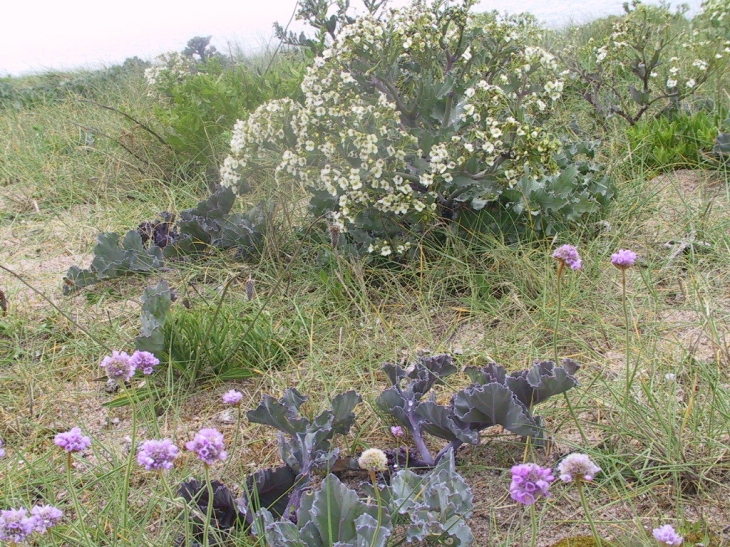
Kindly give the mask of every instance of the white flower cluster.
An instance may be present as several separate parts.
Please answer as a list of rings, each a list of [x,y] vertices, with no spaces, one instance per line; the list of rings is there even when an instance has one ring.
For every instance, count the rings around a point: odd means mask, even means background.
[[[158,56],[156,59],[156,64],[146,69],[144,75],[149,87],[153,90],[157,90],[164,89],[172,84],[181,82],[194,72],[195,63],[192,59],[177,52],[170,52]]]
[[[226,187],[231,187],[236,193],[239,191],[241,179],[252,172],[266,166],[275,165],[277,171],[285,171],[294,175],[306,160],[298,157],[291,149],[296,147],[296,141],[288,142],[287,133],[293,136],[307,119],[299,104],[289,99],[280,99],[263,104],[252,113],[245,121],[239,120],[235,124],[231,140],[231,154],[225,159],[220,171],[221,184]]]
[[[465,180],[495,179],[505,186],[514,185],[526,170],[551,170],[554,154],[560,143],[543,126],[553,103],[561,98],[563,82],[554,57],[541,48],[526,46],[531,27],[525,19],[492,17],[477,31],[477,38],[449,62],[463,82],[476,81],[472,88],[461,89],[452,110],[453,135],[420,151],[415,129],[429,131],[420,125],[433,120],[417,121],[424,73],[443,77],[438,55],[460,43],[459,24],[467,26],[467,8],[450,8],[449,15],[459,23],[447,24],[427,2],[416,2],[408,8],[393,10],[381,20],[365,15],[342,29],[336,41],[309,68],[302,83],[303,105],[287,100],[268,102],[234,127],[230,153],[221,170],[222,185],[236,188],[242,175],[276,159],[277,176],[327,193],[331,199],[330,224],[341,234],[349,231],[365,218],[379,218],[397,226],[427,221],[436,214],[438,195],[476,163],[478,173],[472,168]],[[385,256],[406,253],[412,245],[405,236],[376,236],[367,251]],[[488,43],[496,62],[487,66],[472,61]],[[396,78],[379,69],[397,70]]]

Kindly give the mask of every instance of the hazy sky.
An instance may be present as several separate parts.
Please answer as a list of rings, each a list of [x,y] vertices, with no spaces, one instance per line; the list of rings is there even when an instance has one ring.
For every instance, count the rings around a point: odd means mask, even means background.
[[[194,2],[186,0],[24,0],[5,0],[0,14],[0,75],[77,67],[93,67],[120,62],[135,55],[149,60],[161,52],[183,49],[188,39],[194,36],[213,36],[218,49],[224,51],[227,41],[235,41],[247,48],[256,48],[271,39],[274,20],[285,26],[294,11],[296,0],[205,0]],[[530,11],[549,24],[560,25],[571,19],[580,22],[610,13],[621,13],[622,0],[482,0],[479,9],[516,12]],[[405,5],[409,0],[391,0],[391,5]],[[701,0],[691,0],[690,5],[697,10]]]

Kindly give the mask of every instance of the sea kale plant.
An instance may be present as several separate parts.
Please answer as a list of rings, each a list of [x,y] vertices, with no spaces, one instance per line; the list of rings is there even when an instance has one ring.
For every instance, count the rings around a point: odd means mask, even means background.
[[[247,417],[250,422],[268,425],[280,431],[279,438],[279,453],[289,471],[275,471],[253,478],[249,485],[249,494],[242,501],[242,509],[248,514],[252,514],[246,507],[258,508],[259,504],[256,500],[262,490],[267,492],[272,481],[277,484],[282,496],[287,495],[289,500],[284,506],[283,515],[293,517],[300,505],[305,488],[309,486],[314,470],[332,468],[339,455],[339,450],[332,447],[332,439],[337,434],[346,435],[355,420],[354,408],[361,401],[361,397],[354,391],[349,391],[334,397],[331,409],[324,411],[312,420],[300,415],[299,409],[308,398],[292,388],[286,390],[283,396],[278,400],[266,394],[257,408],[247,413]],[[285,493],[293,488],[292,493]]]
[[[572,77],[578,82],[578,93],[590,103],[601,120],[617,115],[633,126],[647,113],[655,114],[668,109],[675,109],[686,99],[697,93],[713,74],[725,70],[727,56],[730,51],[727,32],[728,26],[726,2],[709,2],[703,5],[705,10],[691,22],[685,21],[683,9],[672,13],[667,3],[656,6],[633,1],[631,5],[624,4],[626,13],[615,21],[607,35],[598,39],[591,38],[583,45],[565,50],[561,58],[568,66]]]
[[[534,406],[557,394],[562,393],[579,384],[574,376],[580,365],[569,359],[563,359],[561,367],[550,361],[538,361],[529,369],[508,374],[503,366],[491,363],[483,367],[467,367],[465,371],[472,384],[454,394],[447,406],[438,403],[434,394],[427,398],[426,394],[437,384],[442,384],[444,378],[458,371],[449,355],[443,354],[420,358],[406,369],[399,365],[387,363],[382,367],[393,385],[381,393],[376,402],[379,408],[393,417],[398,424],[410,431],[421,463],[434,466],[447,453],[466,443],[478,445],[481,431],[498,424],[511,432],[540,441],[546,436],[542,419],[533,413]],[[425,441],[425,432],[449,442],[433,457]]]
[[[473,510],[472,493],[468,485],[456,471],[453,455],[451,451],[437,466],[424,474],[418,474],[408,469],[403,469],[392,475],[389,485],[362,485],[368,495],[367,502],[360,499],[357,492],[348,488],[333,474],[327,475],[318,491],[303,498],[294,520],[276,520],[268,509],[261,509],[259,531],[270,547],[292,547],[300,545],[311,547],[324,547],[332,545],[358,547],[385,547],[389,539],[393,539],[396,527],[402,525],[405,542],[426,541],[430,544],[442,544],[466,547],[473,544],[473,535],[465,520]]]
[[[222,189],[197,204],[194,208],[181,211],[177,220],[173,214],[163,212],[159,221],[141,223],[136,230],[129,230],[122,239],[115,233],[100,233],[94,251],[94,257],[88,270],[72,265],[64,278],[64,295],[79,289],[101,281],[135,273],[147,274],[163,268],[165,258],[176,258],[215,249],[225,250],[235,248],[240,256],[244,257],[256,253],[263,244],[266,221],[266,206],[263,202],[243,213],[231,213],[236,197],[230,189]]]
[[[221,183],[239,193],[247,190],[241,180],[251,180],[258,170],[275,164],[278,182],[307,188],[311,193],[310,209],[315,216],[328,215],[330,224],[354,250],[387,256],[406,254],[419,234],[446,221],[457,219],[461,210],[509,209],[519,205],[524,218],[544,213],[538,202],[526,205],[524,192],[507,192],[519,187],[523,179],[548,182],[563,169],[555,159],[562,147],[561,139],[547,125],[564,86],[555,57],[535,44],[539,30],[529,17],[488,15],[475,22],[470,12],[475,0],[454,3],[436,0],[391,10],[386,16],[364,15],[339,30],[332,44],[315,59],[302,82],[303,102],[286,99],[266,103],[234,126],[230,153],[221,169]],[[569,185],[581,186],[583,173],[576,172]],[[596,201],[589,191],[586,200]]]

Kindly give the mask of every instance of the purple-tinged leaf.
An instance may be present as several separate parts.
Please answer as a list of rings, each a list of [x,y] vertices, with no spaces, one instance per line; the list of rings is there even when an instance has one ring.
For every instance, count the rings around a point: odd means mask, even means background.
[[[469,423],[473,429],[480,430],[496,425],[500,425],[514,433],[525,436],[540,436],[540,430],[536,423],[531,417],[527,408],[516,399],[512,391],[505,386],[497,383],[483,385],[473,385],[455,394],[453,402],[455,415],[461,420]]]

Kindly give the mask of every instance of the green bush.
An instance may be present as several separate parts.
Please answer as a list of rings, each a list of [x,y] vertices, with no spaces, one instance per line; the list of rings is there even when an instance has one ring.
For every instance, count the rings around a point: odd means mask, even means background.
[[[300,93],[299,87],[304,73],[303,61],[296,55],[283,55],[273,61],[269,67],[263,69],[245,64],[235,64],[218,54],[204,57],[202,61],[181,54],[168,54],[160,58],[163,64],[146,70],[147,79],[152,88],[151,92],[157,99],[155,110],[156,117],[164,128],[164,138],[173,149],[181,164],[199,164],[217,166],[216,156],[226,148],[231,128],[237,119],[269,100],[289,96],[297,97]]]
[[[723,112],[714,113],[705,111],[689,112],[683,111],[640,122],[627,129],[628,144],[635,160],[647,168],[661,172],[681,168],[694,168],[708,164],[708,156],[712,151],[719,133],[719,129],[727,114]]]

